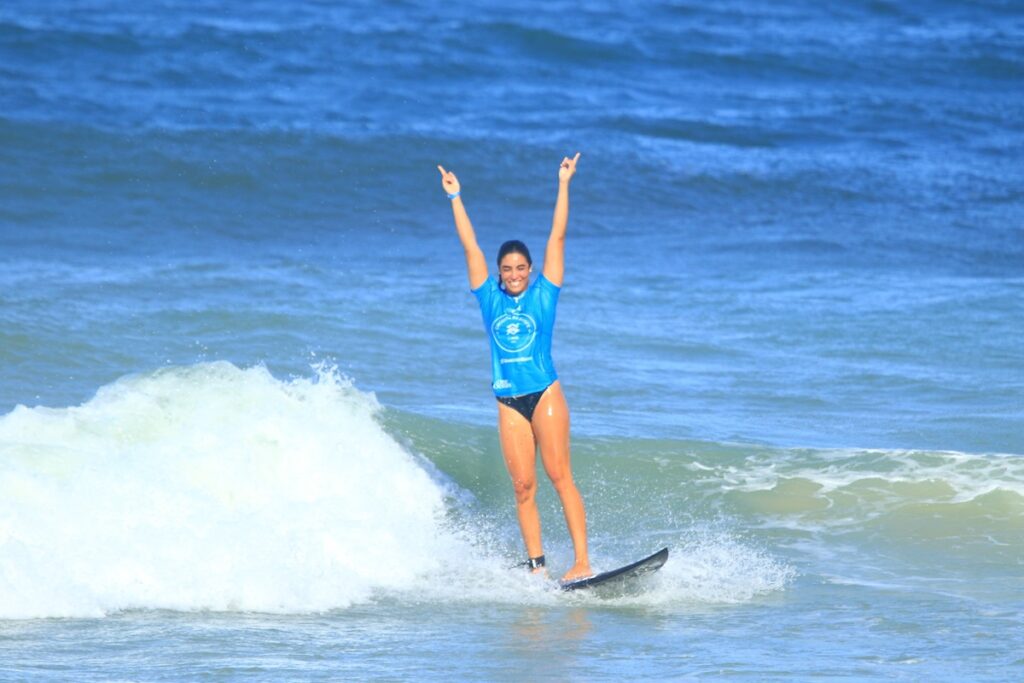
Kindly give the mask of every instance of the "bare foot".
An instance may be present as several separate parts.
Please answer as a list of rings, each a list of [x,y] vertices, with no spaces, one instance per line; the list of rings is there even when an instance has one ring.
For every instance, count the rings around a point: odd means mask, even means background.
[[[592,576],[593,574],[588,563],[577,563],[562,577],[561,581],[564,583]]]

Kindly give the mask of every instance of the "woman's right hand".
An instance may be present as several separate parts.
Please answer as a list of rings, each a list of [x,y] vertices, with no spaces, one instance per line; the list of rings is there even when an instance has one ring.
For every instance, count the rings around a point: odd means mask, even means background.
[[[454,173],[447,171],[440,165],[438,165],[437,169],[441,172],[443,189],[449,194],[457,194],[460,190],[460,185]]]

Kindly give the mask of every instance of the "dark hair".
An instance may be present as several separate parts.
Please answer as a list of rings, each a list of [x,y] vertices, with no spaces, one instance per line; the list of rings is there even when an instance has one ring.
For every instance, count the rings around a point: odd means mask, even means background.
[[[522,241],[516,240],[510,240],[503,243],[499,249],[497,257],[497,263],[500,269],[501,262],[505,256],[511,253],[518,253],[523,255],[529,265],[532,266],[532,260],[528,248]]]

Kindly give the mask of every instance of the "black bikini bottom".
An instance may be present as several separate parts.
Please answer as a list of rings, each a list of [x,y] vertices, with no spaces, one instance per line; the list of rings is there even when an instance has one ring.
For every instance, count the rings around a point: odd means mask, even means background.
[[[547,389],[524,395],[508,397],[496,397],[498,401],[515,410],[525,417],[528,421],[532,422],[532,417],[541,398]]]

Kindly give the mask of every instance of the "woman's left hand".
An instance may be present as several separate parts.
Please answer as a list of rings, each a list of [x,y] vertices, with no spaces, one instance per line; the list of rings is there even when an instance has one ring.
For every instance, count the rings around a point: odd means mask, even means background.
[[[564,157],[559,168],[559,181],[568,183],[576,171],[576,164],[580,157],[580,153],[578,151],[573,158]]]

